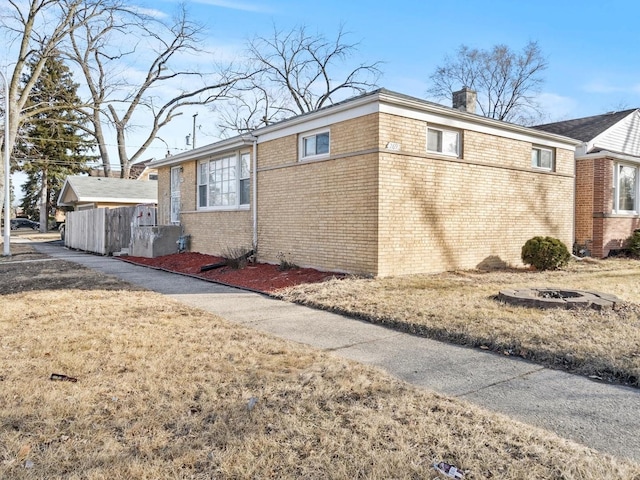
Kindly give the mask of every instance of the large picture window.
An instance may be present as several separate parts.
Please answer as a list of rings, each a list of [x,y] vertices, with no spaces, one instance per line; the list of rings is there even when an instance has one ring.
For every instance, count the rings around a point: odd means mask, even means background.
[[[211,208],[230,209],[249,204],[250,153],[239,155],[235,154],[212,160],[200,162],[198,170],[198,208]]]
[[[429,152],[440,153],[445,155],[458,156],[460,155],[460,135],[458,131],[438,128],[427,128],[427,151]]]
[[[639,210],[638,204],[639,190],[639,169],[637,166],[621,164],[616,164],[614,172],[614,201],[613,210],[616,212],[630,212],[637,213]]]

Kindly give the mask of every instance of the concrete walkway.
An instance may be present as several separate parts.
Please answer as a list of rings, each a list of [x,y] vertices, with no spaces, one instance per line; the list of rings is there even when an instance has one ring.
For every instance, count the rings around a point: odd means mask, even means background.
[[[545,368],[532,363],[479,350],[455,346],[398,332],[382,327],[334,314],[276,300],[269,297],[192,278],[133,265],[114,258],[76,252],[64,248],[60,242],[34,243],[37,250],[53,257],[77,263],[173,298],[185,304],[214,313],[230,321],[284,338],[330,351],[337,355],[383,368],[391,374],[412,384],[466,400],[490,410],[502,413],[520,421],[552,431],[559,435],[604,452],[640,462],[640,390],[596,382],[583,377]]]

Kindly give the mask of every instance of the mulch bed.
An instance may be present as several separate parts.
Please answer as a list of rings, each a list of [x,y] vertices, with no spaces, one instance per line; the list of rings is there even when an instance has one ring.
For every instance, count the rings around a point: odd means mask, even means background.
[[[195,252],[186,252],[162,256],[154,258],[137,257],[133,256],[119,257],[121,260],[136,264],[143,265],[171,272],[181,273],[216,282],[266,293],[272,293],[280,289],[306,283],[318,283],[333,278],[342,278],[343,274],[328,272],[323,272],[309,268],[297,268],[281,271],[278,265],[274,265],[262,263],[250,263],[243,269],[234,269],[227,266],[203,272],[200,271],[201,267],[221,262],[223,258]]]

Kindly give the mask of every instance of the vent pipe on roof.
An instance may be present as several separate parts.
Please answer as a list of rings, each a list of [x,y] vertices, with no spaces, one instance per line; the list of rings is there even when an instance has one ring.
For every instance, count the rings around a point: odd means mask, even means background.
[[[460,91],[453,92],[452,105],[454,109],[471,113],[476,113],[476,109],[477,93],[473,90],[466,87],[463,87]]]

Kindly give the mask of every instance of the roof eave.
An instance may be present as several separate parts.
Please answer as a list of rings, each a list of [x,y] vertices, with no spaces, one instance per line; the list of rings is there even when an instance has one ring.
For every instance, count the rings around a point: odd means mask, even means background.
[[[626,154],[620,153],[604,150],[598,152],[588,153],[582,155],[578,155],[574,158],[577,160],[585,160],[607,158],[611,158],[611,159],[640,164],[640,157],[635,156]]]
[[[127,198],[105,197],[82,197],[72,204],[64,205],[67,206],[73,205],[79,203],[117,203],[138,204],[153,203],[157,203],[157,198]]]
[[[154,168],[178,165],[185,162],[213,155],[227,151],[252,145],[256,138],[252,135],[241,135],[210,144],[161,159],[150,162],[147,166],[149,168]]]
[[[427,110],[433,113],[458,119],[522,134],[568,144],[574,147],[582,143],[580,140],[536,129],[489,118],[476,114],[458,110],[438,104],[396,94],[394,92],[384,91],[379,93],[381,100],[398,105],[416,109]]]

